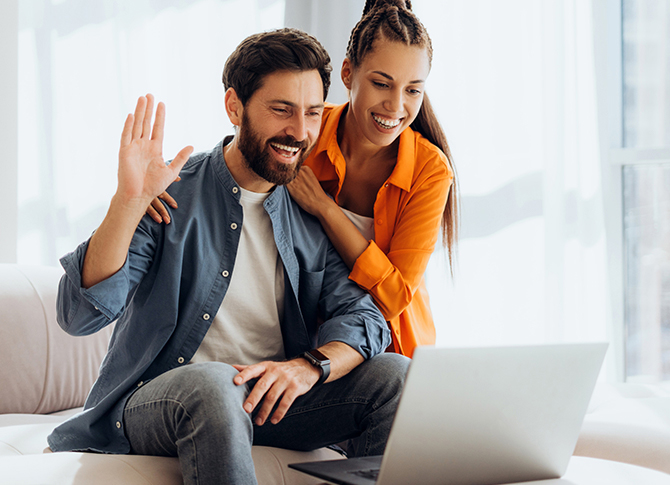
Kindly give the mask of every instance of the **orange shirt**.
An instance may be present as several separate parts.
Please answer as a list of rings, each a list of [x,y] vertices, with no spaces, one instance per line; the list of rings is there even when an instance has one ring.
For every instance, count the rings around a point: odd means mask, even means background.
[[[437,241],[441,219],[453,177],[443,152],[417,132],[407,127],[400,136],[397,162],[393,172],[378,191],[374,206],[374,220],[375,238],[356,261],[349,277],[370,293],[390,326],[395,352],[412,357],[416,345],[430,345],[435,343],[435,329],[429,304],[429,298],[424,279],[424,273]],[[337,141],[337,129],[340,118],[348,104],[338,106],[327,104],[323,117],[320,138],[305,164],[312,169],[324,189],[336,200],[345,178],[346,164]]]

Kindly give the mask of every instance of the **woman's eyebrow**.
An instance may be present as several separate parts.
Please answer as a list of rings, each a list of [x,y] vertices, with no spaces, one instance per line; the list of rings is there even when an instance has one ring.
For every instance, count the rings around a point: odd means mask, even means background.
[[[391,81],[395,80],[392,76],[382,71],[372,71],[372,73],[377,74]],[[418,79],[420,80],[413,80],[408,84],[420,84],[425,83],[425,80]]]

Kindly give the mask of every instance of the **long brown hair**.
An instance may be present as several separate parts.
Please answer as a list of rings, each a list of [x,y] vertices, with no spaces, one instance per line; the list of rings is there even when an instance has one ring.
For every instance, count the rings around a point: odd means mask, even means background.
[[[347,48],[346,56],[355,68],[361,65],[365,56],[373,50],[375,41],[384,38],[392,41],[426,48],[430,63],[433,55],[432,43],[424,26],[411,10],[411,0],[366,0],[362,17],[352,31]],[[453,262],[458,236],[458,187],[455,167],[446,136],[433,110],[427,94],[425,94],[419,113],[410,126],[435,145],[445,154],[453,176],[452,184],[444,209],[441,223],[442,241],[447,248],[450,267],[453,275]]]

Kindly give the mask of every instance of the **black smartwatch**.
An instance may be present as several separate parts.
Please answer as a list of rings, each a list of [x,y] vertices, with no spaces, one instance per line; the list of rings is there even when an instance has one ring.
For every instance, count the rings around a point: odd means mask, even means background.
[[[311,364],[321,370],[321,376],[316,384],[320,384],[326,381],[330,373],[330,360],[323,354],[319,351],[315,349],[303,353],[298,356],[307,360]]]

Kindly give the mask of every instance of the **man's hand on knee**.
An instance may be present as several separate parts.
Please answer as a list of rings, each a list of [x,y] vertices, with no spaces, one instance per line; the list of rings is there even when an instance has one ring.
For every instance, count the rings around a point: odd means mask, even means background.
[[[278,405],[270,420],[272,424],[277,424],[285,415],[297,397],[304,394],[312,388],[320,378],[320,371],[304,359],[295,359],[282,362],[276,362],[268,361],[248,366],[238,365],[233,366],[240,372],[234,379],[235,385],[242,385],[253,379],[258,379],[244,404],[245,411],[251,414],[258,404],[263,401],[255,419],[255,424],[259,426],[264,424],[278,401]]]

